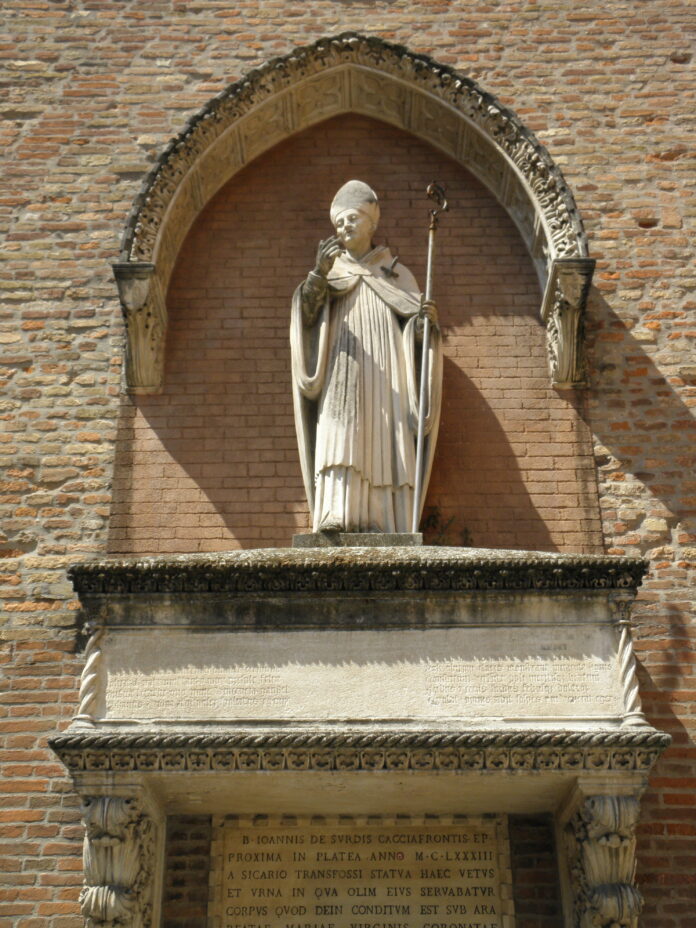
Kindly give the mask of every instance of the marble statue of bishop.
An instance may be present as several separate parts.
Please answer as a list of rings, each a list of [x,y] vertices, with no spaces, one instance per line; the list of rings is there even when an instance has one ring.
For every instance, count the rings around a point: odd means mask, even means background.
[[[295,419],[304,481],[315,531],[410,533],[415,479],[422,322],[419,317],[423,301],[414,276],[383,246],[374,247],[372,240],[380,215],[376,194],[367,184],[352,179],[337,191],[329,211],[336,234],[319,243],[315,267],[295,292],[292,305],[291,344]],[[420,512],[428,483],[439,423],[442,373],[441,342],[433,303],[423,306],[432,321],[423,487]]]

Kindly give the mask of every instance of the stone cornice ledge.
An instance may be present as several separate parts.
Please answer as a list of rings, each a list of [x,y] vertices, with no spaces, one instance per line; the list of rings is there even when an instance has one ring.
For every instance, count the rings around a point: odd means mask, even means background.
[[[128,594],[209,593],[241,594],[250,593],[274,594],[356,592],[387,593],[393,591],[464,591],[468,590],[497,591],[611,590],[635,592],[648,566],[645,559],[603,555],[592,556],[518,551],[426,546],[419,548],[362,548],[258,549],[209,555],[191,554],[163,557],[94,560],[73,565],[67,572],[80,598]]]
[[[301,730],[287,731],[148,731],[132,732],[84,730],[64,732],[49,739],[49,745],[69,770],[103,772],[204,771],[363,770],[457,770],[524,771],[528,770],[591,771],[636,771],[647,773],[671,741],[671,737],[648,726],[636,730],[562,731],[448,731],[404,732],[362,731],[322,732]]]

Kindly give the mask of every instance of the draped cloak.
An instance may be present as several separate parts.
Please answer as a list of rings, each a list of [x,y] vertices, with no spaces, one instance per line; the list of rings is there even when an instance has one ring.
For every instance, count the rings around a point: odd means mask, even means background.
[[[328,275],[328,290],[320,307],[303,306],[302,284],[295,292],[292,305],[291,342],[295,420],[303,474],[314,530],[411,532],[415,468],[421,346],[416,337],[416,322],[421,300],[415,279],[403,265],[394,262],[388,249],[380,246],[358,261],[346,253],[338,257]],[[421,512],[431,468],[440,415],[442,367],[439,331],[435,325],[431,329],[423,488],[419,506]]]

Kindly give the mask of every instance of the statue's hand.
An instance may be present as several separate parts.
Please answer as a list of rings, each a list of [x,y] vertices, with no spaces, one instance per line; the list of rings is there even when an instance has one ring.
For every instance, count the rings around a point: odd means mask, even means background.
[[[317,251],[316,262],[314,273],[321,277],[326,278],[336,259],[344,249],[339,240],[335,235],[325,240],[320,241]]]
[[[437,307],[434,301],[432,300],[427,301],[423,299],[421,303],[421,309],[416,327],[417,334],[421,334],[423,330],[423,320],[427,317],[431,326],[438,326],[438,314]]]

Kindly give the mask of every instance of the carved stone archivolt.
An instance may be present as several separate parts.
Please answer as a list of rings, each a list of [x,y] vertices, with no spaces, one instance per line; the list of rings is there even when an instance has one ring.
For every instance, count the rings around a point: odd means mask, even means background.
[[[635,829],[639,815],[639,803],[636,797],[619,795],[587,796],[565,828],[565,835],[574,901],[574,927],[579,928],[637,928],[643,898],[634,883],[636,838]]]
[[[84,797],[82,803],[82,819],[85,830],[83,855],[84,873],[84,886],[80,896],[81,909],[87,928],[107,928],[121,926],[132,928],[150,928],[152,921],[151,887],[153,876],[155,844],[153,823],[138,798],[106,795]]]
[[[587,258],[587,240],[575,202],[561,172],[544,147],[501,102],[458,71],[377,38],[345,33],[274,59],[233,84],[207,104],[166,147],[147,176],[130,213],[124,235],[120,262],[114,266],[128,331],[127,380],[132,391],[151,392],[161,388],[167,315],[164,298],[179,247],[197,214],[214,193],[240,169],[263,152],[294,133],[341,113],[356,112],[387,122],[430,142],[470,170],[489,188],[515,221],[534,261],[550,308],[545,317],[553,324],[551,373],[555,383],[575,383],[582,368],[578,343],[586,286],[575,305],[562,287],[569,260],[584,262],[583,278],[589,285],[594,264]]]

